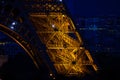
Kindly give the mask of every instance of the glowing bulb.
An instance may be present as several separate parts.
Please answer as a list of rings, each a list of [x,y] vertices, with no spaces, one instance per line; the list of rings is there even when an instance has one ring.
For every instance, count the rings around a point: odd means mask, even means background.
[[[62,0],[58,0],[61,2],[62,2]]]
[[[13,26],[16,25],[16,22],[13,22],[12,24]]]
[[[56,25],[52,24],[52,27],[55,28],[55,26]]]
[[[14,29],[14,27],[12,26],[9,28]]]
[[[50,76],[53,76],[53,74],[50,74]]]
[[[54,77],[53,79],[55,80],[57,78]]]

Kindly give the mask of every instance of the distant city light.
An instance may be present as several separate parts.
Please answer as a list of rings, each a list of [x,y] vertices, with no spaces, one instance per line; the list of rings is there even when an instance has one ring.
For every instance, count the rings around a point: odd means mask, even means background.
[[[54,77],[53,79],[55,80],[57,78]]]
[[[65,17],[65,15],[61,15],[64,17]]]
[[[58,0],[61,2],[62,2],[62,0]]]
[[[52,24],[52,28],[55,28],[55,26],[56,25]]]
[[[12,26],[9,27],[13,30],[15,28]]]
[[[0,42],[0,45],[5,45],[7,43],[3,42]]]
[[[13,27],[15,24],[16,26],[16,22],[12,22]]]
[[[50,74],[50,76],[53,76],[53,74]]]

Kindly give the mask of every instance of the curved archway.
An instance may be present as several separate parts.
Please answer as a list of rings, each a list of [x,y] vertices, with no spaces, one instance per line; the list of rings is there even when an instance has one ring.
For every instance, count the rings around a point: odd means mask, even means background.
[[[36,60],[34,52],[35,53],[39,53],[36,49],[23,39],[19,34],[14,31],[11,30],[6,26],[2,24],[0,24],[0,32],[2,32],[8,36],[12,39],[23,48],[30,57],[37,68],[39,68],[39,65],[37,61]],[[42,61],[42,60],[41,59],[41,61]]]

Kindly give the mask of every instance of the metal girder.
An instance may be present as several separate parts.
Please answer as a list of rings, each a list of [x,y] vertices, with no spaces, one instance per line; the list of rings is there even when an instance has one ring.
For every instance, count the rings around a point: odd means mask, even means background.
[[[71,19],[67,15],[60,13],[53,13],[55,14],[50,13],[49,15],[45,14],[32,14],[34,13],[30,14],[30,18],[32,22],[36,29],[37,34],[38,32],[39,37],[44,44],[46,45],[47,49],[48,50],[46,50],[50,58],[53,63],[54,66],[58,73],[59,74],[63,74],[69,76],[76,75],[80,75],[85,73],[89,71],[86,66],[92,66],[95,71],[97,71],[97,67],[94,62],[88,50],[87,50],[83,47],[82,46],[82,40],[80,36],[76,30],[74,24],[73,24]]]
[[[26,2],[25,7],[30,13],[32,12],[36,13],[35,12],[39,13],[38,12],[43,14],[44,13],[55,12],[59,12],[64,13],[65,11],[64,5],[62,4],[63,3],[58,0],[25,0],[25,4]]]

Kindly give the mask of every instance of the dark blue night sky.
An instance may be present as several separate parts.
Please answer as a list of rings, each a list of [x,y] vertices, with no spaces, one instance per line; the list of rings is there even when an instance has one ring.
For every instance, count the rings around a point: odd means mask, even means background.
[[[65,1],[69,8],[71,13],[74,15],[83,16],[89,16],[87,17],[92,16],[101,16],[106,15],[104,16],[109,15],[115,15],[120,16],[119,13],[120,15],[120,1],[118,0],[65,0]]]
[[[119,47],[119,37],[120,33],[119,32],[120,28],[119,23],[120,23],[118,17],[120,17],[120,1],[118,0],[64,0],[67,6],[67,8],[73,19],[74,21],[75,19],[75,24],[79,24],[76,27],[80,33],[84,42],[84,43],[89,50],[93,50],[93,52],[96,51],[100,52],[109,51],[109,55],[110,53],[115,54],[119,54],[120,50],[118,49]],[[105,30],[88,30],[91,28],[94,29],[101,28],[105,28]],[[80,28],[84,28],[89,29],[87,30],[81,31]],[[112,30],[115,32],[110,32],[110,30]],[[104,17],[109,17],[107,18],[102,18]],[[110,48],[111,50],[111,51],[109,50]],[[87,18],[82,18],[85,17]],[[114,21],[116,20],[117,22]],[[118,18],[115,18],[116,17]]]

